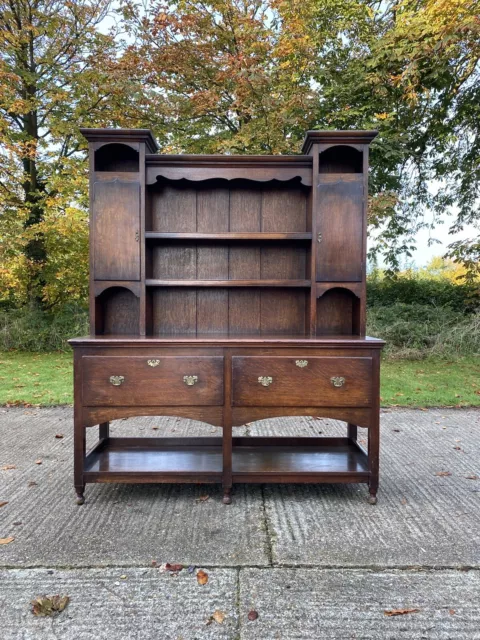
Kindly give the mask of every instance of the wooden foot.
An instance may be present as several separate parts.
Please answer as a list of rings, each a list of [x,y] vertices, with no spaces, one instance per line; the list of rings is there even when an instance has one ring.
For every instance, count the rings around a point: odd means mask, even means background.
[[[371,492],[368,498],[368,500],[369,504],[374,505],[378,504],[377,503],[377,497],[376,492]]]
[[[85,501],[84,494],[83,492],[76,492],[76,504],[79,505],[83,505]]]
[[[231,498],[231,488],[229,489],[224,489],[223,504],[231,504],[232,499]]]

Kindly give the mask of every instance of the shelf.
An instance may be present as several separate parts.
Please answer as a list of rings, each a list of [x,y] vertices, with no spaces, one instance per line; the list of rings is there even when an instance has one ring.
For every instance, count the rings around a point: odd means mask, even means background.
[[[312,240],[312,233],[308,232],[289,232],[281,233],[259,232],[251,232],[239,233],[235,232],[215,233],[178,233],[156,232],[145,232],[145,239],[152,239],[189,240],[211,240],[246,241],[250,240],[257,241],[276,241],[308,240]]]
[[[312,285],[310,280],[170,280],[146,279],[146,287],[261,287],[308,288]]]
[[[238,437],[233,439],[232,473],[234,482],[278,482],[290,476],[289,482],[344,481],[347,476],[356,481],[368,481],[368,459],[364,451],[347,438],[302,438],[280,437],[270,438]],[[128,482],[141,475],[144,482],[157,482],[161,480],[192,481],[200,475],[205,483],[221,481],[222,465],[222,438],[113,438],[103,441],[85,459],[85,477],[87,481],[123,481]]]

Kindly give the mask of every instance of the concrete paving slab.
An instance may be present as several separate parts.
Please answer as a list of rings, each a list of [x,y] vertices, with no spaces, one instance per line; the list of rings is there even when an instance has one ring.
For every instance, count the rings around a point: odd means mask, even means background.
[[[264,489],[265,503],[273,564],[292,565],[301,564],[327,566],[368,566],[397,567],[413,565],[446,567],[480,566],[480,411],[439,409],[424,411],[400,410],[382,411],[381,420],[381,464],[379,501],[375,507],[366,502],[366,485],[266,485]],[[308,425],[292,418],[257,423],[250,428],[251,435],[281,433],[287,435],[311,435],[345,434],[344,425],[331,420],[311,420]],[[365,430],[361,430],[360,438],[366,440]],[[443,472],[452,474],[442,477],[435,474]],[[467,479],[477,475],[477,480]]]
[[[14,464],[16,469],[0,471],[0,500],[9,501],[0,511],[0,537],[15,536],[14,542],[0,547],[0,566],[148,566],[152,561],[229,566],[269,564],[268,549],[260,487],[240,487],[236,492],[234,505],[223,505],[220,485],[87,485],[86,493],[87,503],[80,507],[75,504],[72,473],[73,456],[72,411],[68,407],[37,410],[0,409],[0,468]],[[214,429],[210,426],[175,418],[138,418],[112,423],[112,434],[117,436],[186,435],[211,435]],[[92,443],[96,431],[92,427],[88,433]],[[205,495],[211,496],[206,502],[198,499]]]
[[[289,569],[243,569],[240,573],[240,640],[330,640],[397,640],[401,639],[476,640],[480,637],[480,611],[478,607],[480,596],[480,572],[440,571],[417,572],[407,571],[372,572],[363,570]],[[397,609],[420,609],[417,613],[387,617],[384,612]],[[257,620],[249,621],[247,615],[252,609],[258,612]]]
[[[182,640],[213,639],[232,640],[238,637],[237,583],[238,579],[237,570],[222,569],[209,570],[209,582],[200,587],[195,576],[184,570],[176,577],[159,573],[158,569],[91,569],[54,571],[50,573],[44,569],[0,570],[0,603],[2,618],[0,637],[4,640],[135,640]],[[68,595],[71,600],[66,609],[55,618],[38,618],[31,613],[30,600],[45,594]],[[224,623],[205,624],[217,609],[225,614]]]

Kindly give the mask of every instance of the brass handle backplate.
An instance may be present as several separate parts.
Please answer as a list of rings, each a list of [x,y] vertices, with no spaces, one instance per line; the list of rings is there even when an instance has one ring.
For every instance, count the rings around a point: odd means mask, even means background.
[[[345,383],[345,378],[343,377],[337,376],[333,376],[335,377],[331,377],[330,380],[333,386],[338,388],[343,386]]]
[[[317,238],[317,242],[320,243],[321,243],[323,238],[322,233],[318,233]]]
[[[259,378],[258,376],[258,381],[262,386],[267,387],[271,385],[273,381],[273,378],[269,376],[260,376]]]
[[[156,367],[160,364],[160,360],[156,359],[149,359],[151,360],[147,360],[147,364],[151,367]]]
[[[188,386],[193,386],[194,384],[198,382],[198,376],[194,375],[185,375],[183,378],[184,383]]]
[[[296,360],[295,363],[297,367],[302,368],[306,367],[308,364],[308,360]]]
[[[125,381],[125,377],[123,376],[111,376],[109,379],[110,383],[115,386],[119,386]]]

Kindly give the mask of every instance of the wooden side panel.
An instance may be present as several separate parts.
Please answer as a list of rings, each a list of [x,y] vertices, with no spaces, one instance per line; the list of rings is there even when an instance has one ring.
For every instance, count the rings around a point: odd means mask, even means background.
[[[152,231],[161,232],[175,232],[184,233],[196,231],[196,193],[195,189],[168,185],[156,191],[152,190],[151,195],[151,215]]]
[[[317,336],[326,335],[352,335],[353,329],[354,309],[358,308],[359,300],[350,291],[343,289],[332,289],[326,293],[317,300]]]
[[[174,242],[170,243],[155,244],[151,249],[152,261],[152,268],[151,275],[146,276],[156,279],[166,280],[171,279],[196,279],[197,248],[195,243],[189,242],[184,242],[180,243]]]
[[[230,232],[256,232],[261,231],[261,220],[262,194],[260,188],[232,188],[230,192]]]
[[[140,183],[114,180],[109,182],[103,181],[95,182],[93,186],[93,252],[94,280],[140,280]]]
[[[196,330],[196,290],[172,287],[173,288],[160,288],[152,290],[152,329],[154,335],[167,334],[195,334]]]
[[[139,331],[139,299],[130,290],[114,287],[103,292],[103,294],[97,298],[96,303],[99,308],[99,315],[102,319],[103,327],[99,326],[97,328],[104,334],[138,335]]]
[[[212,233],[224,231],[228,231],[229,223],[229,190],[225,188],[200,188],[197,195],[197,232],[202,233]],[[197,332],[202,333],[215,333],[228,331],[228,289],[197,289]],[[197,249],[197,279],[228,279],[228,260],[229,248],[223,244],[219,245],[198,244]]]
[[[305,317],[306,295],[304,290],[294,290],[282,289],[276,290],[270,289],[266,289],[261,291],[261,332],[267,334],[303,334],[305,326]]]
[[[261,254],[261,279],[306,279],[306,248],[302,246],[288,246],[279,244],[274,246],[270,245],[262,247]]]
[[[322,236],[321,241],[317,254],[317,265],[316,269],[317,281],[336,281],[353,282],[362,280],[364,267],[363,262],[363,192],[364,188],[363,181],[359,179],[358,181],[343,181],[321,182],[318,187],[318,223],[317,227]]]
[[[262,231],[269,232],[299,232],[306,231],[306,226],[307,216],[306,212],[307,206],[307,197],[305,192],[300,188],[295,189],[279,188],[264,190],[262,200]]]

